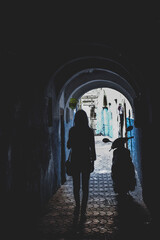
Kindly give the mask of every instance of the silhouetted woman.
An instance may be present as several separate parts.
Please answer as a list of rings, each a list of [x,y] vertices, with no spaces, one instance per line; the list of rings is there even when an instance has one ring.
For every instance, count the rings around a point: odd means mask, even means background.
[[[79,213],[80,207],[80,191],[81,179],[82,181],[82,194],[81,215],[85,216],[88,199],[89,189],[89,185],[90,173],[94,163],[94,160],[96,160],[95,143],[93,130],[88,125],[88,118],[86,112],[83,110],[78,110],[75,115],[74,124],[74,125],[69,131],[69,138],[67,143],[67,147],[72,149],[72,155],[71,160],[72,168],[73,174],[72,172],[73,182],[73,191],[76,205],[75,209],[75,213]]]

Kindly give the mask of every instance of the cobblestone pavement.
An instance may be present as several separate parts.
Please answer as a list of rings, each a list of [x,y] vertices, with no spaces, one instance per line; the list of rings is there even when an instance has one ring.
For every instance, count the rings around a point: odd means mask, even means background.
[[[147,227],[150,220],[149,213],[142,199],[142,195],[140,183],[137,178],[137,185],[135,191],[130,193],[127,199],[123,200],[118,199],[118,196],[113,192],[112,181],[110,173],[111,165],[112,151],[109,152],[110,147],[110,143],[106,144],[102,142],[102,137],[98,136],[96,139],[96,147],[97,159],[95,163],[95,171],[91,174],[90,185],[90,189],[86,220],[80,222],[80,218],[75,218],[73,213],[75,205],[73,195],[72,178],[68,177],[67,181],[62,186],[50,200],[46,206],[42,215],[38,223],[37,229],[38,239],[43,240],[48,240],[52,239],[57,240],[84,239],[104,239],[102,240],[111,239],[146,239],[148,235],[148,229]]]

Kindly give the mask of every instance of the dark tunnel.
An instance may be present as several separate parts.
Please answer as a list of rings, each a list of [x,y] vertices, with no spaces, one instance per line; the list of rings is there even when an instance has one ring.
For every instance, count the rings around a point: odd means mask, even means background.
[[[9,225],[16,231],[16,225],[24,221],[32,223],[49,200],[66,181],[66,175],[64,165],[68,152],[65,146],[69,128],[73,119],[73,112],[69,107],[69,101],[70,97],[78,98],[91,89],[102,87],[112,88],[120,92],[129,100],[134,112],[134,125],[137,136],[137,148],[136,168],[141,182],[143,199],[152,216],[152,220],[156,225],[159,191],[157,187],[158,179],[158,141],[158,127],[157,123],[159,111],[159,56],[160,52],[159,37],[159,22],[156,18],[151,20],[147,18],[146,25],[139,20],[132,22],[130,31],[121,30],[120,23],[111,25],[105,33],[97,28],[88,30],[87,26],[79,29],[76,40],[70,25],[70,38],[66,40],[65,23],[61,29],[60,35],[55,27],[53,37],[47,35],[43,41],[37,31],[25,30],[28,38],[21,39],[21,44],[15,41],[17,34],[12,38],[10,33],[7,41],[1,45],[1,68],[0,107],[1,111],[0,120],[0,174],[1,208],[1,220],[5,227]],[[104,31],[104,20],[100,25]],[[35,39],[30,43],[29,37]],[[140,26],[144,26],[142,32]],[[99,41],[95,34],[99,35]]]

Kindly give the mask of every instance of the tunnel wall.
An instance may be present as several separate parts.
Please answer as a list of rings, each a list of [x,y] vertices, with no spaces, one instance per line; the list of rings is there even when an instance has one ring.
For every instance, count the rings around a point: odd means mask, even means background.
[[[95,67],[96,63],[92,66],[91,62],[86,64],[87,60],[75,69],[71,66],[65,69],[67,73],[64,77],[64,73],[60,74],[55,85],[48,85],[49,79],[53,80],[52,76],[65,62],[78,56],[83,56],[98,55],[111,57],[102,47],[100,52],[97,46],[93,52],[94,46],[90,47],[88,45],[79,47],[79,54],[75,51],[63,51],[60,52],[65,55],[62,61],[59,48],[56,56],[56,45],[55,49],[46,53],[32,48],[28,51],[13,54],[8,51],[3,51],[0,57],[2,63],[0,97],[1,116],[0,119],[0,138],[1,150],[0,154],[1,158],[0,177],[1,196],[8,207],[7,200],[11,205],[12,199],[18,199],[18,206],[22,199],[22,203],[30,204],[35,206],[44,204],[60,185],[60,167],[59,163],[60,155],[60,124],[59,117],[55,108],[57,104],[57,99],[61,89],[65,85],[65,80],[70,78],[77,70],[82,70],[87,67]],[[154,54],[158,52],[156,46],[159,46],[159,40],[157,44],[153,44],[155,52],[151,47],[148,52],[144,46],[139,53],[139,48],[130,53],[129,57],[133,62],[137,64],[143,78],[139,77],[137,82],[133,85],[138,85],[144,94],[148,88],[149,90],[150,99],[146,100],[141,106],[139,110],[143,112],[143,105],[150,106],[152,118],[152,122],[146,114],[140,125],[141,131],[141,159],[143,195],[145,201],[153,213],[156,214],[156,197],[158,193],[156,188],[158,175],[155,173],[158,168],[158,163],[159,149],[158,142],[154,141],[157,136],[158,125],[159,103],[156,98],[159,96],[159,81],[157,81],[159,74],[159,64],[155,59]],[[49,118],[52,123],[48,125],[48,118],[49,98],[52,98],[53,111]],[[111,70],[121,74],[114,66],[111,61]],[[130,67],[129,72],[134,75],[135,68]],[[124,63],[122,57],[118,56],[117,61]],[[126,61],[128,66],[130,61]],[[137,79],[137,74],[133,79]],[[124,78],[126,75],[122,73]],[[22,208],[25,205],[21,204]]]
[[[131,126],[129,125],[133,126],[133,130],[129,131],[127,135],[128,137],[133,136],[135,137],[133,138],[128,140],[128,147],[131,153],[132,160],[134,164],[136,170],[140,181],[142,185],[142,170],[141,163],[142,159],[141,154],[142,156],[141,149],[142,144],[141,141],[141,129],[135,127],[134,124],[134,119],[128,119],[127,117],[127,127]]]
[[[61,164],[59,160],[61,159],[61,154],[60,125],[60,121],[56,113],[56,97],[54,94],[54,87],[55,86],[51,85],[41,94],[36,97],[34,93],[35,106],[32,101],[32,106],[29,110],[28,117],[29,121],[28,128],[26,132],[27,136],[27,141],[25,144],[24,151],[28,154],[24,154],[24,162],[26,163],[24,166],[26,173],[26,186],[24,189],[27,187],[27,197],[28,195],[32,206],[33,197],[35,196],[36,201],[36,205],[40,207],[44,205],[49,198],[57,191],[61,184]]]
[[[69,135],[69,129],[73,126],[74,122],[74,111],[70,109],[67,107],[65,110],[65,145],[66,159],[68,158],[69,153],[69,149],[67,147],[67,143]]]
[[[0,88],[0,106],[1,110],[0,123],[0,143],[1,147],[0,156],[0,186],[2,206],[5,216],[9,215],[9,217],[14,216],[19,213],[23,215],[32,214],[42,207],[57,190],[61,186],[60,153],[60,122],[56,110],[57,98],[53,84],[46,84],[48,77],[45,69],[42,75],[38,73],[38,62],[34,70],[32,67],[33,59],[28,66],[29,55],[25,61],[24,56],[12,55],[5,51],[2,56],[3,63],[1,79],[3,79],[3,87]],[[8,211],[12,209],[13,211]]]

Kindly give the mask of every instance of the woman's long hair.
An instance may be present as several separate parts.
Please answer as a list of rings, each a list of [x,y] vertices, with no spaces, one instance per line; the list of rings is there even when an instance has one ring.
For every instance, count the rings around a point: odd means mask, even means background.
[[[88,118],[86,112],[83,110],[81,109],[77,111],[75,115],[74,122],[75,126],[78,127],[83,128],[88,127]]]

